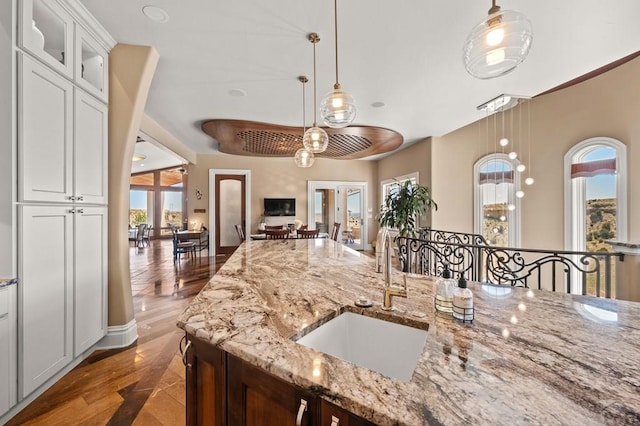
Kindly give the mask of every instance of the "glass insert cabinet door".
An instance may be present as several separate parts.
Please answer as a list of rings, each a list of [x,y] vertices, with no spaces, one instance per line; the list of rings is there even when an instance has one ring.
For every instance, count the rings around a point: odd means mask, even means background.
[[[53,1],[43,0],[24,0],[19,2],[20,10],[20,42],[22,47],[45,62],[50,66],[69,78],[73,78],[73,21],[71,17],[60,5]]]

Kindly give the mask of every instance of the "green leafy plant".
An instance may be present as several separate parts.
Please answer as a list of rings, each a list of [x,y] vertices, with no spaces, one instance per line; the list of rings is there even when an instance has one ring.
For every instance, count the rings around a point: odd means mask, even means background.
[[[417,219],[431,209],[437,210],[437,204],[431,197],[429,188],[421,185],[414,185],[408,180],[401,183],[398,182],[397,190],[391,191],[385,198],[379,214],[377,216],[377,220],[382,227],[394,228],[398,230],[399,236],[406,237],[417,237]]]

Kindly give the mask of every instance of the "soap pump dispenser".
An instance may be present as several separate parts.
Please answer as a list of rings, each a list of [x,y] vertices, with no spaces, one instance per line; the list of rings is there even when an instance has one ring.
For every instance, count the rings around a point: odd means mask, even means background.
[[[453,295],[456,286],[456,282],[452,277],[452,273],[449,269],[449,265],[445,263],[441,278],[436,281],[435,307],[437,311],[445,313],[451,314],[453,309]]]
[[[461,272],[458,282],[458,288],[455,289],[453,296],[453,317],[463,322],[472,322],[474,318],[474,305],[473,294],[470,289],[467,288],[467,281],[464,276],[464,272]]]

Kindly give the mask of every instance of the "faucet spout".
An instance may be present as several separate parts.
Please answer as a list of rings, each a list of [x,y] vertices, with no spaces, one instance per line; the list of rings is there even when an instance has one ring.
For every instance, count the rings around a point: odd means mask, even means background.
[[[406,276],[404,276],[403,284],[400,286],[393,285],[392,274],[392,236],[388,229],[385,229],[383,237],[383,248],[384,270],[385,281],[382,310],[394,310],[392,298],[394,296],[407,298]]]

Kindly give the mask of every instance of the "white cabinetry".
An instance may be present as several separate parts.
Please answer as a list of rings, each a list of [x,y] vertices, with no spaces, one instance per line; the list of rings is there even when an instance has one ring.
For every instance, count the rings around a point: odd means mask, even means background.
[[[22,205],[20,209],[21,232],[19,237],[20,315],[22,330],[19,347],[22,358],[20,370],[21,396],[24,397],[36,389],[66,365],[75,357],[80,355],[103,337],[106,331],[106,227],[107,219],[105,207]]]
[[[107,322],[106,302],[107,298],[107,207],[78,207],[74,215],[75,222],[74,227],[74,319],[75,328],[74,333],[74,355],[78,356],[95,344],[106,334]]]
[[[19,81],[18,148],[20,177],[19,182],[19,201],[25,201],[71,202],[73,196],[72,171],[73,113],[73,85],[63,77],[24,54],[20,54],[18,63],[19,67]]]
[[[107,207],[108,179],[107,174],[108,80],[108,52],[115,43],[78,0],[18,0],[7,4],[1,11],[11,7],[18,24],[18,33],[11,57],[17,62],[14,118],[17,159],[14,171],[18,183],[14,198],[17,203],[16,224],[17,244],[17,369],[14,358],[13,372],[17,370],[18,400],[42,393],[57,374],[78,362],[107,332]],[[0,378],[4,367],[2,353],[3,325],[0,313]],[[0,414],[4,411],[2,391],[0,387]]]
[[[11,362],[13,358],[11,351],[16,347],[12,344],[10,344],[12,336],[11,321],[9,313],[10,299],[10,287],[0,288],[0,415],[8,410],[12,404],[11,391],[11,383],[10,378],[12,377]]]
[[[74,194],[76,202],[99,204],[106,204],[108,187],[107,182],[108,146],[107,135],[108,117],[107,106],[76,88],[74,100],[74,124],[74,171]]]
[[[20,229],[19,242],[19,310],[20,326],[19,351],[22,355],[20,366],[19,380],[20,396],[24,397],[41,385],[72,360],[73,316],[73,290],[72,286],[73,252],[73,217],[69,210],[73,208],[62,206],[21,206],[19,216]]]
[[[107,203],[107,126],[108,121],[107,106],[77,88],[63,77],[26,55],[19,54],[19,140],[18,151],[21,176],[19,183],[20,202],[80,202],[98,204]]]

